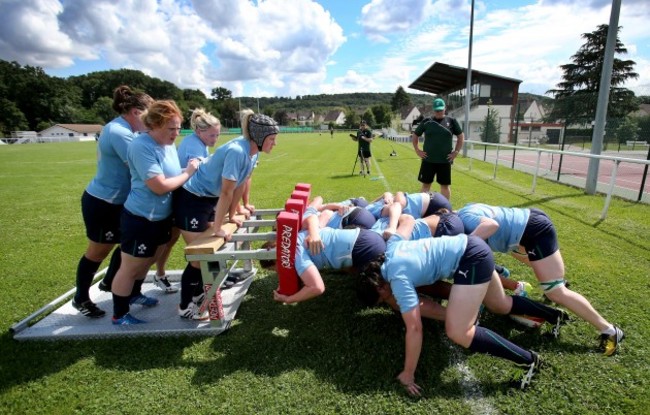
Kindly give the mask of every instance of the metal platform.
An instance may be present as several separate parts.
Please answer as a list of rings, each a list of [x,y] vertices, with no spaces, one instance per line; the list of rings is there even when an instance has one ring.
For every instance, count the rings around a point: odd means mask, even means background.
[[[212,235],[212,230],[206,230],[204,236],[185,248],[186,260],[200,263],[202,279],[205,284],[210,284],[201,309],[209,309],[212,299],[221,304],[224,314],[219,319],[220,310],[216,311],[217,319],[205,321],[184,320],[178,316],[177,310],[180,297],[179,293],[167,294],[153,285],[154,271],[148,274],[142,287],[142,293],[159,299],[159,304],[151,309],[133,304],[130,313],[148,323],[129,326],[114,326],[111,321],[113,306],[111,293],[100,291],[97,283],[90,288],[90,297],[107,315],[96,320],[82,315],[71,306],[71,298],[75,292],[74,288],[55,299],[10,328],[15,340],[54,340],[186,335],[193,336],[211,336],[220,334],[229,328],[244,297],[257,272],[251,260],[276,259],[276,249],[251,249],[251,242],[275,240],[276,232],[259,232],[259,227],[272,227],[276,220],[263,220],[262,216],[276,216],[280,209],[262,209],[257,211],[255,217],[245,221],[228,242]],[[168,278],[172,283],[179,284],[182,270],[167,272]],[[224,285],[226,278],[234,278],[237,282],[229,289],[221,288],[219,297],[217,290]],[[105,273],[105,269],[95,275],[96,280]],[[220,307],[214,304],[214,311]]]
[[[202,321],[193,321],[180,318],[177,313],[180,293],[166,294],[153,285],[151,272],[147,277],[141,291],[146,295],[158,298],[160,302],[156,307],[148,308],[137,305],[131,306],[131,313],[138,318],[145,320],[146,324],[127,326],[116,326],[111,323],[112,306],[112,294],[98,290],[98,283],[91,287],[90,296],[99,307],[107,312],[103,318],[94,319],[83,316],[68,301],[34,325],[22,329],[14,333],[14,339],[22,341],[27,340],[46,340],[97,339],[148,336],[152,337],[181,335],[194,336],[215,336],[228,329],[254,277],[256,270],[251,272],[241,275],[239,281],[231,288],[222,290],[221,295],[224,312],[224,319],[218,322]],[[179,283],[181,271],[172,271],[167,273],[171,282]]]

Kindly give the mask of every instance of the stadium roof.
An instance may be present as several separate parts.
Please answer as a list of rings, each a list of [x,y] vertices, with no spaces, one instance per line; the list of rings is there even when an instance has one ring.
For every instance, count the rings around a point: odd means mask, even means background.
[[[458,67],[446,64],[435,62],[413,82],[409,86],[409,88],[425,92],[436,94],[443,94],[457,90],[466,86],[467,68]],[[472,70],[472,80],[479,80],[485,77],[489,77],[501,79],[519,84],[521,80],[501,76],[475,70]]]

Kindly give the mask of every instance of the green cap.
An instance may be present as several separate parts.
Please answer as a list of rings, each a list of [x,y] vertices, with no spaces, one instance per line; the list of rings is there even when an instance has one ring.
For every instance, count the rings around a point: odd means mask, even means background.
[[[441,111],[445,109],[445,104],[444,100],[440,98],[437,98],[433,100],[433,110],[436,111]]]

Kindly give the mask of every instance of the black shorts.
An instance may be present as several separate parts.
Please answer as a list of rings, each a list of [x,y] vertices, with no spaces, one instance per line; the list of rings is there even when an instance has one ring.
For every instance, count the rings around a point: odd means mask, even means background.
[[[493,254],[490,247],[481,238],[474,236],[468,236],[468,241],[465,252],[460,260],[458,268],[454,274],[454,284],[467,285],[473,285],[482,284],[490,281],[494,270],[494,261]]]
[[[376,220],[373,214],[367,210],[359,207],[355,207],[350,210],[348,214],[344,216],[341,222],[341,228],[346,229],[346,228],[357,227],[363,229],[369,229],[375,224]]]
[[[355,268],[359,270],[364,266],[371,261],[376,260],[379,255],[385,253],[386,249],[386,243],[382,236],[371,230],[361,229],[359,234],[355,242],[352,252],[352,261]]]
[[[433,236],[438,237],[446,235],[447,236],[453,236],[465,233],[464,232],[464,225],[462,221],[459,216],[455,213],[445,213],[440,215],[439,214],[440,218],[436,230]]]
[[[371,151],[372,150],[368,149],[359,148],[359,151],[363,158],[371,158],[372,156]]]
[[[172,217],[159,221],[151,221],[147,219],[133,214],[124,208],[121,217],[122,238],[121,243],[121,251],[134,257],[145,258],[149,258],[154,256],[158,247],[165,244],[171,240]]]
[[[120,242],[121,238],[120,226],[121,214],[123,209],[123,205],[112,204],[95,197],[84,191],[81,200],[82,215],[86,229],[87,238],[93,242],[107,244],[115,244]]]
[[[437,178],[436,182],[441,185],[451,185],[451,163],[433,163],[423,160],[422,160],[418,177],[418,181],[425,184],[431,184],[436,176]]]
[[[429,192],[430,197],[430,201],[426,211],[422,216],[424,217],[428,216],[437,212],[441,209],[446,209],[450,212],[452,212],[452,207],[449,201],[446,197],[439,193],[435,192]]]
[[[353,198],[349,199],[353,206],[355,206],[363,208],[367,207],[369,203],[368,202],[365,198],[361,197],[357,198]]]
[[[557,234],[553,224],[548,216],[541,210],[535,208],[531,208],[529,218],[523,234],[520,243],[526,250],[529,261],[538,261],[554,254],[559,248]]]
[[[173,211],[174,225],[182,230],[199,233],[208,229],[210,223],[215,221],[215,208],[219,198],[217,197],[201,197],[194,194],[181,187],[173,192]]]

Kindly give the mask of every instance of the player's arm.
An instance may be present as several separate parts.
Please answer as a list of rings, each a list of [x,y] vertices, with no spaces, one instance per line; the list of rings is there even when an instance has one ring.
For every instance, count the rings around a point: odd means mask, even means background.
[[[324,282],[316,266],[312,264],[299,276],[304,285],[299,291],[294,294],[289,296],[281,294],[276,290],[274,292],[274,300],[280,302],[290,304],[305,301],[314,298],[323,294],[325,290]]]
[[[421,137],[417,134],[417,130],[411,133],[412,144],[415,152],[420,158],[424,158],[426,157],[426,153],[422,150],[419,147],[419,137]]]
[[[474,235],[479,237],[484,240],[486,240],[496,232],[499,228],[499,224],[492,218],[482,217],[478,226],[472,231],[470,235]]]

